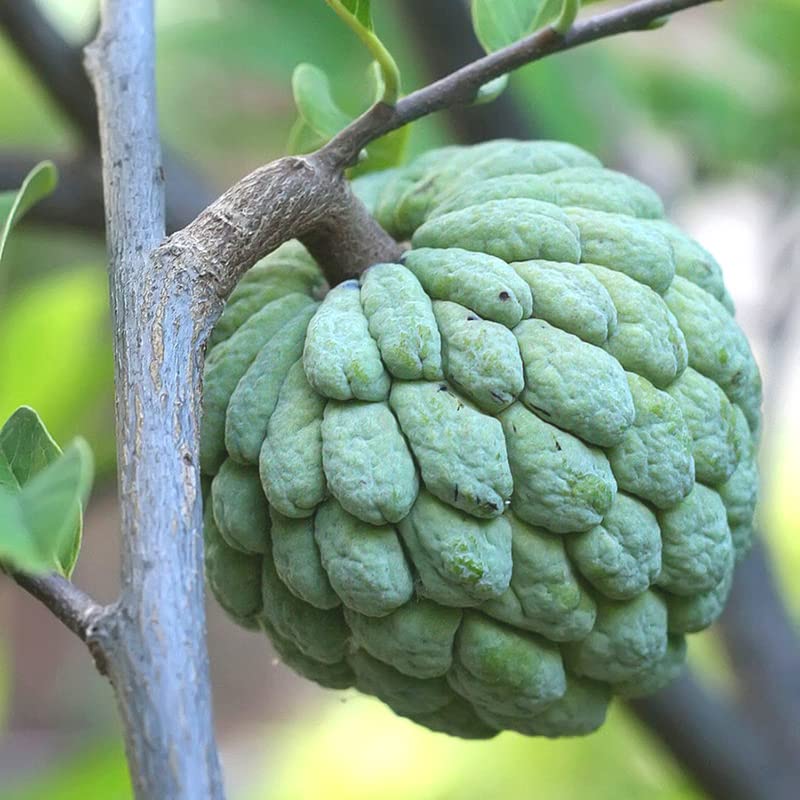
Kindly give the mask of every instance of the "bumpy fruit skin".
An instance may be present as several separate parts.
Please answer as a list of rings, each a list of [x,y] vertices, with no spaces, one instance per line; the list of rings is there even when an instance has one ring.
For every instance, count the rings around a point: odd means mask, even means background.
[[[504,729],[549,737],[587,734],[602,725],[610,698],[648,695],[680,673],[686,654],[685,634],[710,626],[725,606],[736,562],[750,547],[758,480],[756,457],[760,402],[760,376],[713,257],[664,219],[662,204],[653,191],[629,177],[604,169],[593,156],[564,143],[498,141],[430,152],[409,165],[357,182],[355,188],[387,231],[412,245],[399,264],[375,264],[356,279],[328,289],[318,268],[299,243],[288,243],[252,269],[233,293],[213,335],[207,364],[201,462],[206,481],[206,560],[209,585],[226,611],[240,624],[265,631],[288,666],[328,688],[356,687],[433,730],[470,738],[489,737]]]

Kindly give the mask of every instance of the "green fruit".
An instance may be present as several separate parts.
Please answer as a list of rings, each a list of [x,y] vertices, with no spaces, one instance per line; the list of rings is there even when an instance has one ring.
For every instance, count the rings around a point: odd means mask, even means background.
[[[734,320],[719,266],[705,250],[664,219],[662,203],[652,190],[567,144],[503,141],[431,151],[407,166],[357,180],[353,187],[392,236],[412,244],[398,263],[380,263],[326,292],[322,273],[298,242],[288,243],[254,267],[234,291],[212,337],[206,369],[201,461],[208,498],[205,530],[207,581],[220,603],[238,624],[265,631],[288,666],[327,688],[357,687],[431,730],[484,739],[506,729],[547,737],[585,735],[601,726],[612,696],[635,697],[655,692],[675,678],[685,662],[686,635],[711,625],[725,607],[736,563],[750,547],[758,485],[757,440],[760,421],[760,378],[748,344]]]

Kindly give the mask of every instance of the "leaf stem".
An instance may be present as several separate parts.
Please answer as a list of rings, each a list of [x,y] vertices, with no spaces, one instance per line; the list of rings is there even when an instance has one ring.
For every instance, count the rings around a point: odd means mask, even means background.
[[[552,25],[553,29],[559,34],[564,35],[572,26],[577,16],[580,6],[580,0],[564,0],[559,18]]]
[[[367,48],[380,67],[384,83],[384,89],[381,102],[393,107],[399,98],[400,88],[400,76],[399,69],[393,57],[373,31],[362,25],[355,15],[346,8],[340,0],[326,0],[327,3],[358,37]]]

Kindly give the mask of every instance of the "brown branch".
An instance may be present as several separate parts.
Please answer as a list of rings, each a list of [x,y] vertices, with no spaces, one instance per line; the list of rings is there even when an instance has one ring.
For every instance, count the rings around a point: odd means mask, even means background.
[[[576,22],[563,37],[549,26],[507,47],[480,58],[445,77],[403,98],[393,107],[378,103],[333,138],[320,152],[320,156],[334,164],[344,167],[353,165],[362,149],[376,138],[422,117],[443,109],[473,102],[479,88],[493,79],[550,55],[617,34],[645,29],[656,20],[676,12],[704,4],[713,0],[639,0],[628,5]]]
[[[101,231],[104,225],[101,171],[98,152],[99,140],[95,96],[83,65],[82,49],[66,41],[34,0],[0,0],[0,25],[19,54],[37,76],[52,100],[79,133],[87,150],[61,163],[61,180],[55,194],[31,210],[30,220]],[[166,188],[167,230],[176,230],[188,224],[215,196],[206,182],[178,154],[167,152],[163,160]],[[16,189],[31,166],[49,155],[0,153],[0,190]]]
[[[205,335],[209,333],[224,301],[245,271],[259,259],[289,239],[298,238],[304,241],[322,266],[332,286],[376,262],[397,260],[402,249],[377,223],[351,191],[339,170],[313,155],[306,157],[287,157],[263,166],[235,184],[188,226],[170,237],[153,256],[163,270],[187,270],[194,276],[190,280],[197,290],[195,318],[205,324]]]
[[[382,230],[350,192],[341,178],[344,168],[353,163],[364,146],[385,133],[435,111],[472,100],[479,87],[495,77],[550,54],[621,32],[646,28],[655,18],[711,0],[640,0],[628,6],[579,22],[563,36],[548,28],[474,62],[399,101],[395,108],[379,102],[315,153],[303,158],[295,157],[281,159],[256,170],[227,191],[187,227],[173,235],[156,256],[163,264],[181,264],[198,276],[197,285],[211,290],[205,297],[198,298],[200,317],[212,324],[221,305],[245,270],[290,237],[305,241],[319,259],[332,284],[378,260],[395,260],[400,252],[397,244]]]
[[[410,39],[428,70],[431,77],[437,77],[451,73],[462,65],[482,57],[484,53],[474,33],[468,5],[464,0],[399,0],[395,5],[407,21]],[[530,118],[523,111],[513,91],[506,91],[491,103],[469,107],[459,106],[450,107],[446,122],[459,143],[474,143],[505,137],[524,139],[533,137],[535,132]]]

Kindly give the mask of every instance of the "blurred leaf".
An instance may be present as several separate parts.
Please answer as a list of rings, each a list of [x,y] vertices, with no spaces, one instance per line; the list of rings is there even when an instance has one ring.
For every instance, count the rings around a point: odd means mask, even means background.
[[[400,89],[400,74],[397,64],[389,51],[380,38],[375,34],[370,0],[325,0],[336,13],[354,32],[378,64],[382,74],[384,89],[380,101],[393,105],[398,100]]]
[[[122,746],[116,743],[110,744],[107,738],[93,745],[83,745],[80,752],[39,765],[28,775],[14,780],[4,775],[2,794],[3,800],[90,800],[131,800],[132,796],[129,773]]]
[[[431,732],[397,716],[375,699],[348,692],[333,696],[329,703],[293,724],[276,727],[263,749],[275,755],[245,798],[259,800],[324,797],[328,800],[483,800],[493,798],[528,800],[533,796],[563,800],[699,800],[702,796],[691,780],[642,728],[625,713],[619,703],[611,706],[605,727],[590,736],[550,740],[507,733],[486,741],[469,741]],[[352,752],[359,753],[359,769],[352,769]],[[531,791],[532,775],[536,782],[536,794]]]
[[[52,192],[56,185],[57,179],[57,171],[54,164],[49,161],[43,161],[38,164],[28,173],[19,190],[15,193],[4,192],[0,198],[0,222],[2,226],[0,230],[0,260],[2,260],[6,242],[11,229],[34,204]]]
[[[561,10],[562,0],[472,0],[471,7],[473,26],[478,39],[487,52],[498,50],[523,38],[555,19]]]
[[[353,177],[399,165],[404,160],[411,129],[410,124],[382,136],[367,146],[365,158],[349,171],[349,177]]]
[[[359,163],[348,171],[348,176],[352,178],[372,172],[385,169],[399,165],[405,158],[412,125],[406,125],[381,137],[367,146]],[[384,91],[384,83],[382,71],[378,63],[373,61],[368,70],[369,79],[373,88],[373,97],[376,102],[382,98]]]
[[[474,101],[475,104],[482,104],[492,102],[507,88],[510,77],[506,74],[492,80],[480,87]]]
[[[326,138],[319,135],[310,127],[302,117],[298,116],[290,131],[285,151],[289,154],[301,154],[308,153],[319,148],[326,142]]]
[[[341,4],[353,15],[366,30],[370,31],[374,31],[374,25],[372,17],[371,6],[370,0],[341,0]]]
[[[81,509],[90,489],[93,475],[93,462],[91,450],[83,439],[77,439],[62,453],[34,410],[23,406],[13,414],[0,431],[0,558],[27,572],[39,572],[57,569],[66,575],[70,574],[77,558],[82,528]]]
[[[81,431],[91,443],[101,469],[113,469],[115,462],[113,403],[113,370],[106,276],[99,266],[76,269],[33,281],[8,297],[0,319],[0,422],[21,405],[29,404],[38,410],[57,440],[66,441]]]
[[[350,123],[351,119],[334,101],[329,80],[324,71],[308,63],[301,63],[295,68],[292,78],[292,90],[299,114],[311,130],[326,140],[331,138]]]

